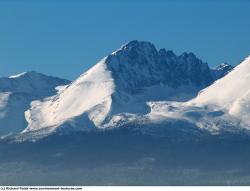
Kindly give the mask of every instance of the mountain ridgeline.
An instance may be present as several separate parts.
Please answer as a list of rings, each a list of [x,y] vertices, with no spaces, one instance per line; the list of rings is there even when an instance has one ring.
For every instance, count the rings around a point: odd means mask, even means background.
[[[144,87],[149,87],[155,85],[163,84],[175,88],[191,84],[202,87],[207,86],[214,82],[218,78],[213,75],[214,71],[220,70],[221,73],[220,78],[229,71],[225,68],[222,72],[220,69],[211,70],[208,65],[200,60],[192,53],[184,53],[179,56],[175,55],[173,51],[167,51],[164,49],[157,50],[154,45],[148,42],[131,41],[131,42],[123,46],[117,51],[108,56],[106,59],[107,68],[112,72],[112,75],[119,88],[121,87],[129,91],[135,91]]]
[[[157,50],[150,42],[132,41],[102,59],[72,82],[34,72],[28,72],[0,79],[0,184],[5,185],[131,185],[214,185],[249,185],[250,157],[249,151],[250,139],[250,55],[236,67],[223,63],[214,68],[209,68],[208,64],[199,59],[192,53],[184,53],[179,56],[170,51],[163,49]]]
[[[17,75],[8,77],[0,78],[0,136],[12,135],[21,132],[27,125],[27,123],[24,116],[24,112],[30,107],[31,102],[36,100],[40,100],[52,95],[56,94],[57,90],[55,88],[58,86],[62,86],[68,84],[70,81],[54,77],[47,76],[43,74],[32,71],[31,72],[27,72]]]
[[[114,52],[100,60],[99,62],[71,83],[66,80],[47,76],[33,72],[25,73],[7,78],[0,78],[0,89],[1,93],[0,104],[1,113],[0,120],[1,125],[0,130],[1,137],[12,135],[31,137],[33,138],[46,136],[52,133],[61,132],[69,132],[82,130],[101,129],[108,129],[131,124],[145,124],[149,125],[153,122],[161,123],[163,119],[155,118],[155,110],[158,116],[159,111],[166,107],[165,102],[177,103],[184,103],[196,97],[199,91],[211,85],[215,81],[223,77],[231,71],[233,67],[225,63],[213,69],[209,68],[208,64],[199,59],[192,53],[184,53],[178,56],[171,51],[167,51],[164,49],[157,50],[153,44],[149,42],[135,41],[130,42]],[[176,117],[170,118],[176,106],[171,106],[173,111],[162,111],[161,116],[165,116],[164,121],[173,121]],[[21,95],[21,97],[11,100],[9,95]],[[177,120],[190,123],[190,120],[183,117]],[[18,115],[18,125],[12,122]],[[192,120],[191,123],[197,125]]]

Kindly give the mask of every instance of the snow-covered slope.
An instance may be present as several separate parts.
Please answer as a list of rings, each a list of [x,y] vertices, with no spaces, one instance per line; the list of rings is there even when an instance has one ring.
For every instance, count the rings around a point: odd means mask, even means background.
[[[53,131],[53,128],[63,124],[65,121],[70,120],[74,117],[82,116],[83,120],[81,127],[83,127],[86,125],[90,126],[88,118],[84,117],[83,113],[87,112],[91,115],[93,115],[92,120],[97,124],[102,120],[103,116],[106,116],[110,109],[111,105],[111,97],[110,97],[114,90],[114,84],[109,71],[107,71],[106,66],[103,59],[92,68],[82,75],[62,91],[61,91],[56,95],[43,101],[36,101],[32,103],[31,109],[26,112],[26,118],[29,124],[28,128],[24,131],[40,130],[39,129],[46,127]]]
[[[216,81],[210,86],[202,90],[198,95],[198,96],[191,100],[186,102],[154,102],[150,103],[151,111],[147,116],[152,121],[156,123],[163,121],[184,121],[188,124],[192,124],[197,127],[216,133],[225,131],[230,132],[234,131],[239,132],[250,129],[250,56],[249,56],[229,73],[222,78]]]
[[[0,136],[4,136],[17,133],[22,131],[27,125],[24,115],[25,110],[29,108],[31,101],[44,98],[52,95],[56,93],[55,87],[60,85],[64,85],[69,83],[69,81],[53,77],[50,77],[39,73],[33,72],[27,72],[13,76],[2,78],[0,78]]]
[[[195,103],[200,104],[213,104],[218,105],[224,108],[230,108],[230,107],[235,100],[247,93],[250,88],[250,82],[249,84],[250,78],[250,57],[248,57],[232,71],[222,79],[218,80],[212,85],[205,89],[201,92],[199,94],[194,100]]]
[[[24,113],[29,126],[22,132],[25,134],[32,132],[40,134],[41,133],[47,134],[59,130],[68,131],[84,129],[89,129],[95,127],[99,128],[116,127],[135,120],[149,113],[151,109],[147,102],[162,101],[187,101],[196,96],[201,89],[208,86],[215,80],[211,71],[207,64],[203,62],[191,53],[184,53],[179,56],[175,55],[172,51],[167,51],[164,49],[157,50],[154,45],[148,42],[132,41],[116,51],[104,58],[94,66],[74,81],[66,88],[62,90],[56,95],[41,101],[34,101],[30,109]]]
[[[190,101],[190,103],[199,106],[204,106],[204,105],[212,107],[216,107],[226,111],[233,116],[241,120],[248,125],[250,125],[250,55],[239,65],[231,72],[223,78],[219,80],[217,80],[214,84],[207,88],[202,91],[194,100]]]

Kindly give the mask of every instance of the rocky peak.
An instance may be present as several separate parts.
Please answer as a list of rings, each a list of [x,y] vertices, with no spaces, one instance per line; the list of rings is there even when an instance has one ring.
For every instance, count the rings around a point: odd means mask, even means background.
[[[161,49],[158,51],[153,44],[149,42],[139,41],[134,40],[130,42],[119,49],[107,57],[106,60],[107,68],[111,71],[114,78],[116,82],[118,87],[124,87],[127,91],[131,91],[145,87],[161,84],[167,85],[171,87],[176,87],[192,83],[198,86],[206,86],[212,83],[213,81],[212,75],[210,74],[210,70],[207,64],[203,62],[199,59],[192,53],[184,53],[179,56],[176,56],[173,51],[169,50]]]
[[[215,79],[218,79],[224,76],[230,72],[230,71],[234,69],[235,68],[231,65],[225,62],[226,63],[223,63],[212,69],[211,70],[212,74]]]

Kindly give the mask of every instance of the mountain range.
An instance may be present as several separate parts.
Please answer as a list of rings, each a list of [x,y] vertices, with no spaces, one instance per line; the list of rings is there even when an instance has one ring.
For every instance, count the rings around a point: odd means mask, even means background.
[[[152,133],[163,136],[162,131],[169,128],[180,128],[187,132],[199,131],[211,133],[217,133],[228,131],[246,130],[250,124],[249,118],[250,112],[249,80],[250,68],[250,57],[247,58],[235,68],[227,63],[223,63],[215,68],[210,68],[207,63],[198,58],[192,53],[184,53],[178,56],[172,51],[168,51],[164,49],[157,50],[152,43],[134,40],[124,45],[119,49],[104,58],[72,82],[62,79],[48,76],[34,72],[28,72],[6,78],[0,78],[0,134],[1,138],[12,137],[20,139],[35,139],[57,133],[67,133],[79,131],[111,130],[117,128],[128,128],[132,127],[139,128],[142,133]]]

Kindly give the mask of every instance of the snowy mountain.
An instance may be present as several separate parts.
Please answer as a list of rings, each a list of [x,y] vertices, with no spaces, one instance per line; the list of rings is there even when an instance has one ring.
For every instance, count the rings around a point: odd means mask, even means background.
[[[160,120],[163,121],[185,121],[185,125],[190,124],[199,128],[207,130],[213,133],[229,132],[240,133],[244,132],[244,135],[250,128],[250,113],[249,106],[250,100],[249,91],[250,87],[249,83],[250,79],[249,77],[250,71],[250,57],[248,57],[230,72],[222,78],[216,81],[211,85],[199,92],[198,96],[186,102],[155,102],[151,103],[151,111],[148,116],[148,118],[157,122]]]
[[[243,126],[250,126],[250,95],[250,55],[239,65],[231,72],[223,78],[217,81],[212,85],[201,92],[195,99],[191,101],[192,104],[200,106],[208,106],[214,108],[218,108],[223,111],[236,118],[239,119]]]
[[[40,99],[39,100],[52,95],[56,93],[55,87],[62,85],[68,84],[69,81],[61,79],[54,77],[50,77],[39,73],[33,72],[27,72],[17,75],[8,77],[0,78],[0,136],[4,136],[14,134],[19,132],[23,130],[27,125],[27,123],[24,116],[24,112],[29,108],[31,101]]]
[[[175,55],[172,51],[167,51],[164,49],[157,50],[154,45],[148,42],[132,41],[116,51],[104,58],[74,81],[68,86],[53,96],[44,100],[36,101],[32,102],[30,109],[25,112],[25,117],[28,123],[27,127],[21,134],[30,134],[40,136],[46,135],[54,132],[82,130],[99,129],[123,126],[127,124],[144,122],[148,120],[148,116],[152,111],[152,105],[157,102],[165,101],[180,102],[188,101],[196,96],[200,90],[212,84],[220,75],[214,75],[215,71],[221,71],[221,67],[215,70],[211,70],[206,63],[203,62],[192,53],[184,53],[179,56]],[[226,69],[222,72],[226,73]]]
[[[223,77],[227,74],[232,70],[233,70],[234,67],[231,65],[227,63],[223,63],[219,65],[218,66],[214,68],[213,67],[211,71],[214,78],[215,79],[219,79]]]
[[[192,53],[184,53],[178,56],[171,51],[163,49],[158,50],[149,42],[132,41],[101,60],[95,65],[72,82],[34,72],[23,73],[5,78],[0,79],[0,184],[9,185],[145,185],[250,185],[249,172],[250,102],[250,56],[235,68],[225,63],[211,69]]]

